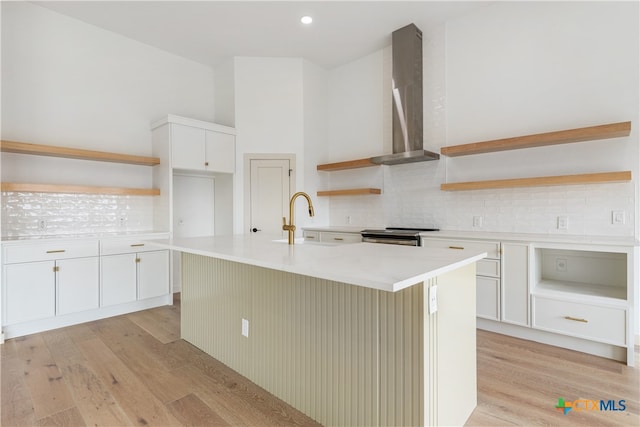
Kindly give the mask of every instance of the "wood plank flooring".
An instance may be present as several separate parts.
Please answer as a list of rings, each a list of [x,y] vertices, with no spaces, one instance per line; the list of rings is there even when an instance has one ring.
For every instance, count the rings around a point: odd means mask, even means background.
[[[1,347],[1,408],[0,425],[5,426],[180,426],[313,426],[317,423],[217,361],[179,338],[180,305],[178,301],[173,305],[9,340]]]
[[[293,426],[318,424],[264,390],[179,338],[180,303],[178,294],[174,306],[167,306],[10,340],[1,346],[1,406],[0,425],[5,426],[77,426],[92,425],[115,426],[175,426],[182,425],[205,426]],[[478,406],[467,422],[467,426],[542,425],[590,426],[640,426],[640,370],[606,359],[478,330]],[[571,410],[566,415],[554,408],[559,397],[571,402],[580,399],[626,401],[626,411]],[[640,361],[636,350],[637,365]]]

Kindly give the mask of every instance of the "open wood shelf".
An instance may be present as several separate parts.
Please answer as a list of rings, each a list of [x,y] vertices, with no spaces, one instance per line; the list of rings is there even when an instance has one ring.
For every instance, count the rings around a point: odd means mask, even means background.
[[[29,183],[15,183],[3,182],[1,185],[1,191],[6,192],[19,192],[54,193],[89,194],[133,195],[140,196],[156,196],[160,195],[160,189],[154,189],[129,188],[113,187],[88,186],[74,185],[45,184]]]
[[[381,189],[375,188],[360,188],[356,189],[348,189],[338,190],[318,191],[316,195],[320,197],[325,196],[342,196],[365,195],[377,195],[381,194]]]
[[[479,190],[484,189],[527,187],[564,185],[604,183],[630,181],[632,178],[631,171],[619,171],[613,172],[583,174],[525,178],[495,180],[447,183],[441,184],[441,190],[446,191]]]
[[[152,166],[160,164],[160,159],[156,157],[150,157],[98,151],[43,145],[1,140],[0,143],[0,150],[3,152],[23,154],[47,156],[96,161],[112,162],[148,166]]]
[[[631,128],[631,121],[623,122],[558,131],[494,140],[458,145],[441,147],[441,154],[451,157],[496,152],[501,151],[569,143],[629,136]]]
[[[380,166],[371,162],[371,158],[364,158],[366,159],[361,159],[325,164],[317,165],[317,171],[337,171],[342,170],[362,168],[367,167]]]

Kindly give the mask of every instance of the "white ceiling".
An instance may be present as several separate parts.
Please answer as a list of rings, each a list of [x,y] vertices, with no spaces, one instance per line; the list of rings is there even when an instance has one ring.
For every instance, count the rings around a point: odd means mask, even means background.
[[[207,65],[213,66],[229,57],[239,56],[303,57],[320,66],[330,68],[346,63],[391,44],[391,32],[412,22],[425,33],[432,27],[492,3],[487,1],[237,1],[40,1],[35,3],[54,11]],[[302,15],[311,15],[315,21],[307,27],[299,22]]]

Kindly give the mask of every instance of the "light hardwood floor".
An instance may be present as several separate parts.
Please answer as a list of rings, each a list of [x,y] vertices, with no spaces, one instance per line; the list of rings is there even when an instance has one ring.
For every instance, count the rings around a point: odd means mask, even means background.
[[[1,346],[1,426],[44,426],[48,425],[71,426],[97,425],[114,426],[150,425],[171,426],[177,425],[218,426],[239,425],[268,426],[318,425],[307,417],[179,338],[180,301],[173,305],[10,340]],[[608,360],[478,330],[478,406],[468,421],[469,426],[528,425],[640,425],[639,407],[640,379],[639,370]],[[577,399],[626,401],[626,411],[570,411],[566,416],[554,408],[560,396],[569,402]]]

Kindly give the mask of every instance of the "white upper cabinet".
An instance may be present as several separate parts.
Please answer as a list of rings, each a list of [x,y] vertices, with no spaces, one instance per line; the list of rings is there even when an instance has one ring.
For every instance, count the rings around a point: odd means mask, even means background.
[[[235,173],[235,135],[221,130],[216,130],[179,123],[171,123],[171,165],[173,169],[214,172]]]
[[[235,173],[235,135],[211,131],[206,131],[205,136],[205,166],[206,170],[216,172]]]
[[[171,146],[172,168],[192,170],[206,170],[206,155],[205,144],[206,146],[205,130],[203,129],[177,124],[172,124],[171,129],[171,136],[172,142]]]

